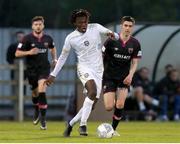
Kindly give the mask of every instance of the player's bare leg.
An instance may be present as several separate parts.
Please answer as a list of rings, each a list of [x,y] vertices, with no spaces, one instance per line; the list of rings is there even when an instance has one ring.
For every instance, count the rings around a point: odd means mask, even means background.
[[[114,131],[114,136],[120,136],[120,134],[116,131],[117,125],[118,127],[119,122],[122,118],[123,114],[125,101],[128,93],[128,89],[126,88],[118,88],[117,93],[117,98],[115,106],[114,114],[113,117],[112,126],[115,132]]]
[[[115,92],[108,92],[104,93],[104,103],[106,111],[112,111],[113,110],[115,106],[114,107],[115,103]],[[114,131],[113,135],[115,136],[119,136],[119,133],[116,131]]]
[[[107,92],[105,93],[104,93],[103,97],[104,95],[103,99],[104,97],[104,104],[106,111],[112,111],[114,109],[115,99],[115,92]]]

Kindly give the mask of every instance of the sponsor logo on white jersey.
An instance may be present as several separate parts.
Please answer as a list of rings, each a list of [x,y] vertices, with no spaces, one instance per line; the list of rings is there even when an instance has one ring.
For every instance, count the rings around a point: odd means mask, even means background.
[[[86,73],[84,75],[85,78],[89,77],[89,75],[90,74]]]
[[[89,46],[89,41],[84,41],[84,45],[87,46]]]

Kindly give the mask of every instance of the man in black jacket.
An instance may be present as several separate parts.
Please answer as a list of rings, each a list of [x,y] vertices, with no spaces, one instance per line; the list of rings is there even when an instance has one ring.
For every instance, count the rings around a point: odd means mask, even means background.
[[[180,80],[178,78],[178,71],[176,69],[172,69],[165,78],[161,79],[157,84],[155,88],[155,92],[159,97],[159,98],[161,101],[161,120],[163,120],[167,121],[169,119],[168,116],[168,110],[171,106],[172,107],[174,112],[173,113],[173,119],[177,121],[180,119],[180,85]]]
[[[13,43],[9,45],[8,50],[7,48],[6,59],[9,64],[14,64],[15,58],[16,58],[15,55],[16,50],[19,42],[22,42],[24,35],[25,35],[23,31],[17,31],[15,34],[16,38],[16,42]],[[11,80],[14,80],[14,76],[15,78],[14,74],[14,70],[11,70],[10,75]]]

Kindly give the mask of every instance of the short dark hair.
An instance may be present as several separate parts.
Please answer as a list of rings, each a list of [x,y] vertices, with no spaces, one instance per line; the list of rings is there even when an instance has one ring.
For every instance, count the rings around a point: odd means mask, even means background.
[[[24,31],[20,31],[22,30],[15,32],[15,35],[22,34],[24,34]]]
[[[70,20],[71,24],[75,24],[73,23],[75,22],[77,17],[85,17],[89,18],[90,16],[90,14],[87,10],[83,9],[78,9],[74,10],[71,14],[71,16]]]
[[[166,66],[165,64],[165,69],[172,68],[173,68],[173,65],[171,64],[167,64]]]
[[[178,72],[178,70],[174,68],[172,70],[168,72],[168,76],[169,76],[173,73]]]
[[[121,19],[120,23],[123,24],[125,22],[123,21],[128,21],[133,23],[134,25],[135,23],[135,19],[133,17],[129,16],[123,16]]]
[[[144,66],[143,68],[142,66],[139,70],[139,72],[142,72],[144,70],[150,71],[149,70],[148,68]]]
[[[44,20],[43,16],[36,16],[32,18],[31,23],[35,22],[36,21],[42,21],[44,24]]]

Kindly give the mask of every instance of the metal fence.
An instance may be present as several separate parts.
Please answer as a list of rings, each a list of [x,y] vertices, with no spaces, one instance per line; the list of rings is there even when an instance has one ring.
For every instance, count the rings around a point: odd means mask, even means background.
[[[3,119],[14,119],[19,121],[23,121],[25,117],[27,119],[32,116],[33,112],[31,99],[31,93],[27,80],[24,80],[24,67],[25,67],[22,59],[21,59],[17,61],[15,65],[11,65],[3,64],[0,65],[0,71],[7,71],[14,70],[15,74],[15,76],[14,80],[8,79],[1,79],[0,82],[0,86],[4,88],[4,89],[9,92],[4,95],[0,95],[0,118]],[[47,88],[53,90],[55,86],[60,88],[63,87],[69,88],[69,92],[65,94],[64,94],[59,91],[59,93],[58,94],[52,93],[47,95],[48,99],[49,107],[49,113],[47,113],[47,116],[53,119],[60,119],[64,118],[66,112],[68,101],[72,99],[72,97],[76,97],[75,89],[78,81],[76,81],[76,76],[75,74],[73,79],[69,80],[57,80],[53,86]],[[66,72],[71,71],[75,71],[75,65],[66,65],[63,69],[62,71]],[[73,105],[72,102],[71,105]]]

